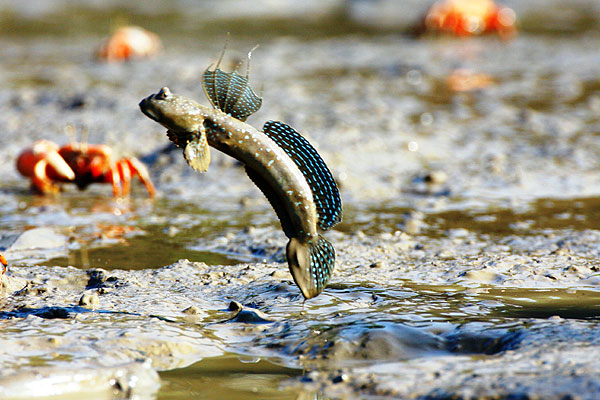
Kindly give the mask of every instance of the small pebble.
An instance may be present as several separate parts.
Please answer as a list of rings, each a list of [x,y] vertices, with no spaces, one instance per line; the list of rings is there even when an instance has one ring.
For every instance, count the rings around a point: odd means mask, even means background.
[[[181,230],[174,226],[171,226],[166,229],[166,233],[169,237],[173,237],[177,235],[180,231]]]
[[[442,184],[446,182],[448,178],[447,173],[441,170],[437,170],[429,173],[430,174],[425,175],[424,180],[426,183],[435,184]]]
[[[48,344],[55,345],[57,345],[61,342],[60,341],[57,337],[49,337],[47,340]]]
[[[267,315],[258,310],[250,309],[241,309],[237,314],[231,321],[235,322],[248,323],[259,324],[268,323],[275,322],[270,319]]]
[[[442,250],[437,253],[436,252],[436,257],[440,258],[441,259],[452,259],[456,257],[455,253],[452,250],[448,249],[442,249]]]
[[[370,268],[383,268],[387,266],[387,264],[383,261],[379,260],[381,261],[377,261],[371,264],[370,263]]]
[[[273,271],[270,275],[271,277],[279,279],[289,278],[289,272],[287,271],[278,269],[278,270]]]
[[[99,297],[97,293],[86,293],[81,296],[81,297],[79,301],[79,305],[88,308],[95,308],[99,306]]]
[[[196,315],[200,314],[200,310],[198,307],[194,306],[191,306],[183,310],[183,313],[190,315]]]
[[[66,246],[67,239],[64,235],[57,233],[54,229],[45,227],[31,229],[24,232],[17,238],[15,242],[10,245],[9,250],[13,251],[33,249],[51,249]]]
[[[231,301],[228,307],[228,310],[231,311],[239,311],[243,308],[241,304],[239,302],[235,301]]]

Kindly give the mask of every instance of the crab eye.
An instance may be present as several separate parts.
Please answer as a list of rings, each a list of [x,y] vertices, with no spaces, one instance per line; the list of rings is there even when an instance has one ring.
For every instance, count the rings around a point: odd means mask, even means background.
[[[156,95],[155,97],[159,99],[164,99],[168,98],[171,94],[170,89],[169,91],[168,87],[163,87]]]

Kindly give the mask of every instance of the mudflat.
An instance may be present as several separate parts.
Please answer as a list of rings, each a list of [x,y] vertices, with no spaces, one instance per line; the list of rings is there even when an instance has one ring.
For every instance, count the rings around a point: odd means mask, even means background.
[[[510,40],[485,37],[410,36],[410,26],[426,8],[421,2],[407,2],[395,16],[383,2],[307,2],[304,9],[286,1],[275,11],[257,13],[239,1],[222,1],[217,5],[174,3],[165,6],[129,5],[123,10],[108,4],[51,2],[44,10],[6,1],[0,14],[6,21],[1,32],[0,137],[0,249],[10,262],[0,289],[0,398],[103,396],[151,398],[363,398],[599,398],[600,394],[600,289],[599,87],[597,1],[577,1],[566,10],[557,2],[531,1],[505,3],[514,9],[520,22],[518,35]],[[246,121],[259,129],[267,119],[289,123],[314,144],[338,181],[344,206],[343,221],[327,234],[336,249],[336,270],[326,290],[305,303],[285,264],[285,237],[270,206],[236,161],[215,152],[208,172],[200,174],[188,168],[179,150],[170,147],[164,130],[139,112],[138,101],[164,86],[205,104],[201,74],[219,55],[230,31],[224,67],[231,71],[255,44],[250,79],[264,105]],[[152,200],[135,180],[130,198],[114,200],[110,185],[93,184],[83,192],[67,184],[58,196],[34,196],[14,165],[19,152],[40,138],[67,144],[66,125],[87,133],[88,142],[109,144],[120,156],[138,156],[148,167],[159,192]],[[157,56],[120,63],[98,62],[92,54],[115,20],[124,15],[160,36],[165,47]],[[450,83],[485,77],[475,89]]]

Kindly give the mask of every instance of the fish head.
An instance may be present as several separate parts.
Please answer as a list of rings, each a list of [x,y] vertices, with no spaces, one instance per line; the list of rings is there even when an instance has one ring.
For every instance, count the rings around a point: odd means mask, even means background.
[[[158,92],[143,99],[139,104],[141,111],[151,119],[159,123],[172,132],[193,132],[202,124],[203,120],[200,110],[200,105],[194,101],[181,96],[175,95],[170,91],[168,87],[163,87]]]

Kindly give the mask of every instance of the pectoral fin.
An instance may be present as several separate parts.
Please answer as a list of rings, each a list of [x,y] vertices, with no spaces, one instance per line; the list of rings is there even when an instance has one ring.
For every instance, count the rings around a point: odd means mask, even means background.
[[[184,151],[184,157],[189,165],[194,169],[200,172],[206,172],[210,163],[210,152],[208,142],[206,136],[206,134],[203,129],[199,134],[194,136],[185,146]]]

